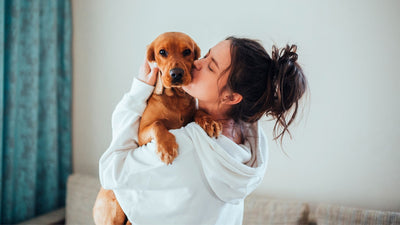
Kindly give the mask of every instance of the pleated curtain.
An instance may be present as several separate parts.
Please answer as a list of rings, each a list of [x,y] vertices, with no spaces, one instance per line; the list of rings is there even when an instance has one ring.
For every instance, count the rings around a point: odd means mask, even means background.
[[[66,184],[67,178],[71,171],[71,81],[72,77],[71,54],[71,6],[69,0],[0,0],[0,105],[0,133],[0,224],[16,223],[64,206],[65,202]]]

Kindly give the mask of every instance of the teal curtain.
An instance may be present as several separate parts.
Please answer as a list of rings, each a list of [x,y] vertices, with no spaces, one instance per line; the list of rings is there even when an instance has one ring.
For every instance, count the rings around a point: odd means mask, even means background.
[[[71,171],[71,65],[71,6],[69,0],[0,0],[0,103],[2,107],[0,113],[1,132],[0,139],[0,224],[16,223],[61,207],[65,206],[66,182],[67,178]]]

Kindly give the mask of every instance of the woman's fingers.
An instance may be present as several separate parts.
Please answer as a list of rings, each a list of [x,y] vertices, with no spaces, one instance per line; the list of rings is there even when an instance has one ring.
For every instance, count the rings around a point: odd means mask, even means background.
[[[158,72],[159,70],[156,63],[154,62],[150,62],[145,59],[142,65],[139,70],[139,72],[138,79],[150,85],[154,86],[156,81]]]

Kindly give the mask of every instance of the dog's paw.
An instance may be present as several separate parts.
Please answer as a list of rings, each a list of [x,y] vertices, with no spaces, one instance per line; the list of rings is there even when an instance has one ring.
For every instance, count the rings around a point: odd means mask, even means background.
[[[195,121],[199,126],[203,128],[208,135],[208,136],[213,137],[217,137],[221,134],[222,130],[222,124],[219,122],[212,119],[209,115],[204,112],[201,111],[197,111],[195,117]]]
[[[163,162],[168,165],[172,164],[173,160],[177,157],[178,153],[178,145],[176,142],[175,136],[168,132],[166,134],[161,137],[157,140],[157,150],[160,157]]]

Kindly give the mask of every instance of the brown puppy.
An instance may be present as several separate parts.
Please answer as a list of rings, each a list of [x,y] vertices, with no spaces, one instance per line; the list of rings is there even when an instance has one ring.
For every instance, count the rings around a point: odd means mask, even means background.
[[[167,32],[159,36],[148,46],[147,53],[147,60],[152,62],[155,61],[160,71],[157,80],[155,89],[148,101],[147,106],[142,116],[139,127],[139,145],[143,145],[154,139],[157,144],[157,151],[161,158],[161,160],[167,164],[171,164],[177,155],[178,146],[174,136],[167,130],[180,128],[193,120],[195,112],[195,102],[193,98],[182,90],[181,86],[191,83],[191,77],[190,73],[193,65],[193,61],[200,56],[200,50],[196,43],[186,34],[175,32]],[[96,200],[93,210],[94,221],[97,225],[104,224],[122,224],[126,222],[126,217],[114,195],[113,191],[101,188]],[[208,115],[203,112],[199,111],[196,114],[196,122],[206,131],[209,136],[218,136],[222,129],[221,124],[212,120]]]
[[[200,56],[200,50],[196,43],[186,34],[175,32],[169,32],[161,35],[154,40],[147,49],[147,60],[151,62],[155,61],[160,71],[154,92],[148,101],[147,106],[142,116],[139,127],[139,145],[143,145],[154,139],[157,144],[157,151],[161,158],[161,160],[167,164],[171,164],[174,159],[177,155],[178,146],[173,135],[167,130],[180,128],[193,120],[195,109],[195,99],[185,92],[180,86],[189,84],[191,81],[191,71],[194,60]]]

